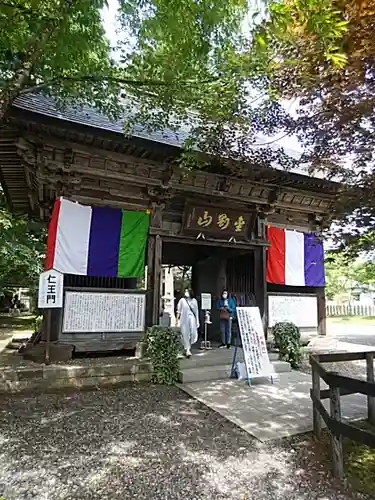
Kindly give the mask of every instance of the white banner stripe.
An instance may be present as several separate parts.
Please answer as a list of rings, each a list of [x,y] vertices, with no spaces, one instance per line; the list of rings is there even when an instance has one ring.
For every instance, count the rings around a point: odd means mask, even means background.
[[[299,232],[286,230],[285,235],[286,240],[285,247],[285,284],[289,286],[305,286],[304,265],[304,234]]]
[[[61,204],[57,230],[54,265],[55,269],[65,274],[86,275],[87,271],[88,255],[91,219],[92,212],[91,207],[82,205],[62,199]]]

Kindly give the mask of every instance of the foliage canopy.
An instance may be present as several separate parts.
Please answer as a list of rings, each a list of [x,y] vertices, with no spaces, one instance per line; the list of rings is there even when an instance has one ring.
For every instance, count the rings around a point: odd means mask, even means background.
[[[289,123],[286,119],[279,128],[287,134],[295,134],[304,146],[303,162],[307,164],[310,170],[327,178],[342,181],[345,186],[338,199],[337,224],[332,235],[346,246],[351,244],[355,252],[375,248],[374,224],[375,220],[374,130],[375,80],[375,43],[373,35],[375,23],[375,6],[373,2],[358,0],[309,2],[316,5],[316,15],[320,16],[325,8],[331,6],[330,15],[324,18],[332,24],[331,36],[327,36],[327,30],[321,39],[317,33],[311,37],[308,28],[311,20],[294,16],[291,24],[297,36],[297,44],[281,37],[271,39],[269,50],[278,50],[278,63],[274,67],[270,85],[285,99],[298,101],[298,110]],[[284,5],[294,5],[296,9],[306,2],[292,1],[280,2]]]
[[[365,260],[353,259],[349,252],[329,252],[326,257],[325,270],[326,268],[326,295],[329,300],[336,298],[348,299],[352,296],[352,292],[367,291],[368,288],[373,289],[375,284],[375,263],[371,260]]]
[[[25,219],[27,218],[13,216],[8,210],[3,193],[0,191],[0,291],[7,287],[32,287],[36,285],[38,277],[42,269],[45,252],[44,242],[45,234],[45,230],[43,226],[36,222]]]
[[[351,187],[340,194],[338,216],[351,224],[349,233],[358,236],[357,226],[365,227],[365,238],[371,247],[375,241],[373,230],[375,220],[374,131],[374,44],[375,8],[372,2],[359,0],[252,0],[120,0],[119,18],[120,28],[118,48],[112,52],[101,22],[101,12],[106,0],[4,0],[0,6],[0,120],[5,119],[14,100],[23,93],[38,90],[51,94],[61,102],[87,103],[112,116],[119,116],[125,107],[132,116],[128,127],[138,120],[152,128],[170,127],[178,129],[184,124],[187,134],[185,161],[195,166],[211,155],[222,166],[241,175],[248,162],[255,166],[306,167],[327,177],[345,181]],[[258,135],[275,136],[278,132],[298,137],[306,150],[300,159],[276,145],[276,139],[261,143]],[[290,114],[282,103],[286,100],[295,100],[299,105],[296,113]],[[197,156],[198,149],[206,154]]]

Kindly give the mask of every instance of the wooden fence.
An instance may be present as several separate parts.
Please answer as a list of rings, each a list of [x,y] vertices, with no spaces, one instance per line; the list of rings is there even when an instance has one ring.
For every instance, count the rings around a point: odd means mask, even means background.
[[[353,305],[334,305],[328,304],[326,307],[326,313],[327,317],[337,317],[352,316],[375,317],[375,306],[367,305],[361,305],[357,304]]]
[[[367,395],[367,414],[369,423],[375,424],[375,393],[374,370],[374,359],[375,351],[370,352],[344,353],[310,355],[310,362],[312,369],[312,388],[310,393],[313,404],[313,424],[315,437],[320,439],[322,428],[322,419],[326,424],[330,434],[332,454],[333,473],[335,477],[342,479],[344,475],[343,447],[342,440],[345,437],[368,446],[375,448],[375,434],[346,423],[342,422],[340,396],[358,393]],[[353,360],[366,360],[367,368],[367,381],[348,377],[325,369],[322,364],[323,363],[355,361]],[[328,398],[330,402],[330,414],[321,401]],[[320,390],[320,378],[325,381],[329,388]]]

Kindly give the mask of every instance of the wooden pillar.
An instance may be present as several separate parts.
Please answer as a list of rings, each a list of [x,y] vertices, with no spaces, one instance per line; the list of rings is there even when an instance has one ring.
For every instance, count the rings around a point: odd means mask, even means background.
[[[151,326],[159,324],[160,308],[160,288],[161,282],[162,260],[162,240],[159,234],[149,236],[148,247],[147,272],[147,326]]]
[[[374,354],[372,353],[367,353],[366,355],[367,373],[367,381],[371,383],[374,383],[375,379],[374,378]],[[367,396],[368,412],[368,419],[370,423],[375,424],[375,398],[370,396]]]
[[[159,319],[161,310],[160,297],[162,262],[162,240],[158,230],[162,228],[163,212],[164,212],[165,204],[161,199],[154,199],[151,205],[151,229],[153,229],[155,234],[150,235],[148,243],[147,278],[147,325],[151,326],[159,324]],[[150,192],[150,195],[154,196],[155,193]]]
[[[158,233],[155,237],[154,265],[153,272],[153,293],[152,316],[152,321],[154,325],[159,324],[159,319],[161,310],[161,306],[160,302],[161,298],[160,296],[161,282],[162,260],[162,241],[161,237]]]
[[[267,338],[268,312],[267,290],[266,275],[266,254],[267,250],[266,247],[258,247],[254,252],[254,275],[255,295],[258,308],[259,307],[263,325],[264,330]]]
[[[154,279],[154,270],[155,236],[150,235],[148,240],[147,259],[147,291],[146,314],[146,324],[149,328],[153,323],[153,311]]]
[[[42,330],[41,341],[47,341],[47,329],[49,324],[49,342],[55,342],[59,341],[62,327],[63,308],[59,309],[52,309],[45,311],[43,313]],[[49,313],[50,318],[47,317]],[[50,312],[47,314],[47,311]]]
[[[332,457],[333,471],[334,477],[339,479],[343,479],[344,475],[343,456],[343,451],[342,436],[336,433],[331,429],[331,445]],[[340,387],[329,387],[330,397],[330,415],[332,420],[339,422],[341,421]]]
[[[319,288],[318,295],[318,331],[319,335],[326,335],[326,305],[325,290],[322,286],[322,288]]]
[[[133,290],[137,289],[138,278],[127,278],[125,282],[125,285],[126,289]]]
[[[267,283],[266,277],[267,261],[267,246],[262,246],[255,250],[255,270],[254,268],[255,276],[255,292],[257,303],[259,307],[262,319],[263,326],[266,338],[267,340],[268,328],[268,306]],[[256,231],[256,239],[266,241],[267,239],[266,229],[267,227],[267,214],[261,211],[257,214],[255,227]]]
[[[223,256],[220,260],[219,263],[218,269],[217,284],[217,296],[220,297],[223,290],[223,289],[227,287],[227,277],[226,272],[227,258]]]

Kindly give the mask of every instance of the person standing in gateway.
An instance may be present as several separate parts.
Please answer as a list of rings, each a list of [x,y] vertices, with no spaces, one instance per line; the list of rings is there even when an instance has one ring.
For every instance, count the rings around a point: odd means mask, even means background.
[[[183,297],[179,300],[177,308],[177,318],[180,324],[181,335],[186,357],[190,359],[191,353],[191,346],[198,341],[199,315],[198,304],[195,298],[192,290],[186,289]]]
[[[219,348],[227,347],[229,350],[231,345],[232,329],[232,322],[236,312],[236,302],[233,297],[228,294],[228,290],[223,290],[221,298],[217,301],[217,309],[220,313],[220,321],[221,343],[219,346]]]

